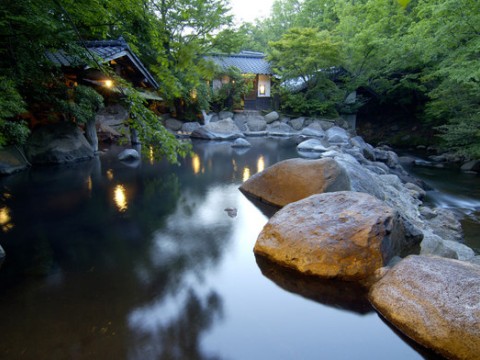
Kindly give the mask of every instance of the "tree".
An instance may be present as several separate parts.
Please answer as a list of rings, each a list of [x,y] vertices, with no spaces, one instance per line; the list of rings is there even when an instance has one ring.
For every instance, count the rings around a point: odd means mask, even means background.
[[[285,110],[296,114],[311,115],[336,115],[335,107],[343,98],[343,93],[332,80],[332,77],[342,63],[340,45],[328,31],[318,31],[313,28],[292,28],[278,41],[270,43],[271,49],[267,59],[272,62],[274,70],[280,77],[284,85],[283,98],[283,106]]]
[[[24,139],[24,136],[11,137],[17,132],[9,131],[15,128],[7,125],[22,123],[10,121],[26,109],[35,115],[65,113],[68,119],[81,120],[88,108],[95,108],[97,99],[92,93],[79,88],[73,92],[63,82],[61,72],[53,67],[42,54],[62,49],[68,53],[81,57],[86,55],[81,42],[90,39],[116,38],[120,35],[124,36],[156,75],[161,85],[161,95],[173,104],[179,104],[181,99],[187,98],[208,74],[208,66],[203,66],[202,55],[213,45],[216,31],[230,23],[231,18],[225,14],[228,10],[226,0],[146,0],[142,1],[128,0],[107,0],[100,2],[93,0],[5,0],[0,3],[0,77],[5,78],[5,85],[0,91],[19,102],[16,108],[8,102],[1,100],[2,113],[0,126],[2,143]],[[174,159],[172,152],[185,153],[187,149],[160,126],[156,118],[138,105],[143,102],[135,93],[135,89],[130,88],[126,97],[136,122],[145,143],[165,148],[159,151]],[[96,63],[89,64],[108,73],[108,68]]]

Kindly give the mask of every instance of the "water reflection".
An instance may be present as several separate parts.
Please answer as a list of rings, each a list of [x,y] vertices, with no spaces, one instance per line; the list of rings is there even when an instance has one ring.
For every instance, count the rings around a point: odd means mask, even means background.
[[[182,166],[171,166],[158,160],[152,165],[146,157],[141,167],[131,168],[118,161],[116,156],[121,149],[113,148],[98,160],[57,169],[37,169],[0,180],[0,191],[13,194],[7,201],[1,198],[16,226],[0,237],[0,243],[8,255],[0,271],[0,307],[2,314],[0,325],[0,358],[65,359],[278,359],[357,358],[418,359],[373,315],[361,316],[329,307],[349,308],[322,286],[317,287],[267,272],[275,283],[261,274],[252,252],[253,242],[267,219],[238,192],[246,167],[251,174],[265,166],[296,155],[295,145],[282,140],[252,139],[253,147],[245,155],[235,152],[229,143],[198,142],[193,145],[200,165],[196,168],[191,158],[182,160]],[[315,301],[316,291],[321,295],[317,300],[327,307],[295,295],[300,294]],[[237,217],[230,217],[226,209],[238,209]]]
[[[11,230],[14,226],[14,225],[11,218],[11,211],[8,207],[4,206],[5,207],[0,208],[0,226],[3,232],[5,233]]]
[[[290,292],[298,294],[308,299],[336,308],[350,311],[364,315],[374,311],[367,298],[368,290],[353,282],[346,282],[330,280],[325,280],[309,276],[303,276],[292,271],[281,267],[260,256],[256,256],[256,260],[259,267],[264,275],[283,289]]]
[[[114,174],[112,169],[108,169],[106,172],[106,176],[108,180],[112,181],[114,178]]]
[[[263,155],[259,157],[257,161],[257,172],[262,172],[265,168],[265,159]]]
[[[122,185],[116,185],[114,189],[114,194],[113,198],[115,203],[117,207],[120,212],[125,212],[128,208],[127,198],[126,193],[125,187]]]
[[[242,179],[243,182],[247,181],[250,177],[251,176],[250,171],[251,170],[247,167],[246,166],[243,170],[243,174]]]
[[[201,166],[200,157],[196,154],[192,156],[192,167],[194,174],[199,174],[201,169]]]

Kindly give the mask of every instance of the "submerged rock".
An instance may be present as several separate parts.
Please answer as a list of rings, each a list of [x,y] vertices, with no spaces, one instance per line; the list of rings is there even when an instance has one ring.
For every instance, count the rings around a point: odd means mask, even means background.
[[[124,150],[118,154],[118,159],[121,161],[135,161],[140,159],[140,155],[137,150],[133,149],[126,149]]]
[[[336,278],[344,280],[359,280],[368,279],[378,269],[383,267],[396,255],[400,254],[406,246],[406,242],[403,223],[398,212],[372,196],[366,194],[347,191],[314,195],[286,206],[275,214],[264,227],[258,238],[254,248],[255,253],[266,257],[274,262],[304,274],[328,278]]]
[[[455,260],[436,257],[418,256],[410,256],[393,267],[382,279],[372,286],[370,294],[370,299],[375,308],[391,323],[406,335],[424,346],[433,350],[450,359],[478,359],[480,352],[480,266]]]

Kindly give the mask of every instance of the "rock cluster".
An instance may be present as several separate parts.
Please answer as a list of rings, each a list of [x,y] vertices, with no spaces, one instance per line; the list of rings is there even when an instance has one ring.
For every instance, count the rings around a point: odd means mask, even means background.
[[[301,131],[297,151],[304,157],[315,159],[290,159],[276,164],[253,176],[240,187],[241,191],[251,199],[281,208],[272,216],[259,235],[254,250],[256,257],[297,273],[327,279],[354,281],[370,289],[369,299],[378,312],[408,337],[444,356],[453,359],[477,359],[480,352],[480,260],[473,250],[461,243],[462,231],[460,223],[450,210],[427,207],[422,201],[426,194],[421,182],[409,175],[403,168],[397,155],[388,148],[375,148],[342,128],[334,125],[327,129],[314,122]],[[282,282],[282,276],[274,276],[275,282]],[[289,288],[297,288],[289,282]]]
[[[207,120],[203,126],[198,122],[187,122],[181,125],[174,119],[166,119],[164,122],[165,127],[177,135],[209,140],[229,140],[247,136],[288,136],[299,135],[323,137],[329,129],[335,126],[330,136],[333,140],[337,139],[341,142],[342,138],[348,140],[349,136],[344,137],[344,131],[348,128],[348,124],[341,118],[333,120],[304,118],[305,117],[294,118],[282,117],[275,111],[262,116],[259,112],[254,111],[243,113],[221,112],[217,114],[204,114]]]

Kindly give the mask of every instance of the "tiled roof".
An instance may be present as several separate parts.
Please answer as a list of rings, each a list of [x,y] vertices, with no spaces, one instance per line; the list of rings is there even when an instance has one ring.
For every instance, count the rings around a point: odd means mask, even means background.
[[[211,60],[218,65],[225,69],[232,66],[237,67],[242,73],[247,74],[258,74],[273,75],[270,65],[265,59],[265,55],[259,52],[243,51],[239,54],[225,55],[219,55],[215,54],[207,56],[206,58]]]
[[[82,44],[86,47],[89,53],[87,56],[92,55],[99,58],[101,62],[106,62],[126,56],[127,56],[153,87],[158,88],[159,86],[153,77],[145,67],[138,57],[133,53],[123,37],[116,40],[108,40],[86,41]],[[77,57],[66,54],[64,50],[58,50],[60,51],[46,53],[47,58],[53,63],[58,66],[63,66],[67,67],[84,65]]]

